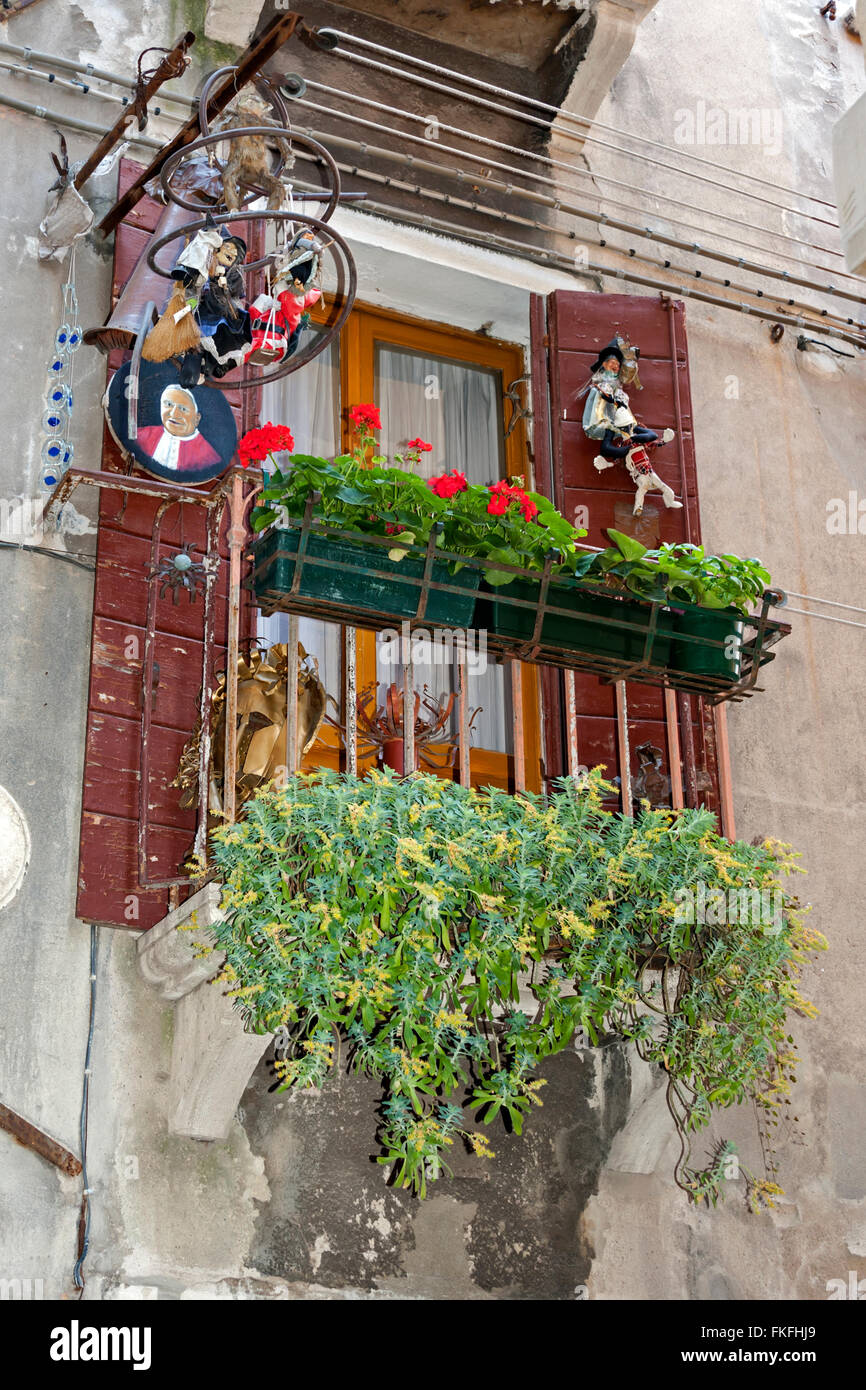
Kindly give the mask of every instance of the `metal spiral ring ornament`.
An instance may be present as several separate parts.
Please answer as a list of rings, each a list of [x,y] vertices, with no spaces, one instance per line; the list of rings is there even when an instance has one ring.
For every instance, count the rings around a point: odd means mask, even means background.
[[[342,254],[348,274],[348,284],[343,293],[343,305],[333,321],[326,325],[325,331],[315,342],[314,350],[295,354],[275,370],[250,378],[240,378],[229,381],[213,379],[203,383],[215,389],[226,391],[258,387],[286,376],[302,367],[321,353],[343,327],[353,307],[357,289],[357,272],[353,256],[345,240],[336,230],[321,219],[291,211],[267,209],[253,212],[243,211],[212,216],[212,223],[219,225],[258,220],[290,221],[300,223],[328,236]],[[147,253],[147,263],[154,272],[166,279],[171,279],[171,268],[165,269],[156,262],[156,256],[163,247],[182,237],[194,235],[208,225],[208,218],[203,217],[178,228],[152,244]],[[270,255],[254,265],[262,265],[272,260]],[[335,254],[334,259],[338,267],[338,277],[342,279],[339,262]]]
[[[198,213],[202,208],[201,201],[191,201],[172,189],[170,181],[183,160],[197,151],[228,140],[250,136],[274,134],[275,127],[245,127],[227,133],[217,132],[195,140],[167,160],[160,171],[160,182],[166,198],[187,210]],[[310,151],[314,158],[326,166],[331,176],[331,187],[322,189],[322,201],[328,201],[320,219],[326,223],[337,208],[341,190],[341,179],[335,160],[326,148],[310,137],[286,130],[284,138],[291,138],[293,144]],[[253,189],[244,201],[244,207],[264,194],[264,190]],[[261,260],[244,266],[245,271],[261,268],[272,258],[267,257]],[[254,212],[244,214],[251,220],[261,215]]]
[[[202,230],[209,222],[202,214],[201,201],[193,202],[172,188],[171,180],[183,161],[195,152],[246,137],[261,136],[272,141],[283,139],[306,150],[317,164],[325,168],[329,176],[320,198],[326,205],[320,217],[280,209],[250,210],[249,205],[267,192],[252,185],[238,212],[207,215],[216,225],[271,220],[280,223],[299,223],[327,236],[338,277],[337,295],[343,298],[342,308],[308,350],[295,353],[275,370],[225,381],[210,378],[205,384],[219,390],[250,389],[287,376],[318,356],[341,330],[353,308],[357,287],[357,273],[353,257],[345,240],[328,223],[339,202],[342,180],[335,160],[327,149],[311,137],[292,131],[287,107],[279,91],[264,77],[253,79],[257,90],[269,103],[280,124],[247,127],[225,131],[212,131],[206,114],[214,85],[238,69],[229,65],[213,72],[204,83],[199,102],[199,123],[202,134],[167,160],[160,171],[160,182],[166,199],[200,216],[150,245],[146,264],[161,277],[171,279],[171,269],[160,266],[155,258],[164,245]],[[244,274],[274,264],[275,252],[242,266]],[[287,163],[283,150],[278,146],[273,175],[278,177]],[[214,153],[211,157],[222,175],[224,168]]]

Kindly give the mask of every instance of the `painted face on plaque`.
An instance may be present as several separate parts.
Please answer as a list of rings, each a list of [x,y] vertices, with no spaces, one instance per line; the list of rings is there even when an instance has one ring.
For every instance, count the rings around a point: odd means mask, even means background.
[[[232,411],[221,392],[202,385],[191,388],[180,385],[174,362],[152,363],[141,360],[135,436],[129,430],[129,363],[123,366],[114,374],[106,394],[105,409],[110,429],[123,453],[152,475],[167,481],[197,484],[211,481],[225,471],[236,451],[237,433]]]

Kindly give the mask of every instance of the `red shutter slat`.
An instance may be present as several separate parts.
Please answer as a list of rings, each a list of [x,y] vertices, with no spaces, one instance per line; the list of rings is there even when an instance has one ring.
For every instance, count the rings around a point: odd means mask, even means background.
[[[100,492],[87,732],[84,768],[77,913],[83,920],[136,929],[151,926],[168,911],[168,890],[140,887],[138,859],[142,674],[145,646],[152,528],[160,500],[107,489]],[[148,746],[150,769],[148,832],[148,875],[154,878],[176,877],[194,839],[195,813],[178,807],[179,791],[169,785],[176,775],[180,753],[198,718],[202,671],[203,601],[192,603],[184,592],[175,605],[170,592],[156,601],[154,660],[159,671]],[[116,233],[113,285],[114,303],[149,241],[163,208],[151,199],[142,199]],[[171,505],[162,519],[157,559],[172,556],[180,545],[192,541],[200,560],[205,546],[205,509],[194,504]],[[214,667],[218,672],[226,661],[228,558],[226,510],[220,536],[221,563],[216,582]],[[227,391],[239,432],[249,425],[255,392]],[[106,429],[101,467],[105,471],[123,473],[127,465]],[[119,194],[133,182],[141,168],[130,160],[120,162]],[[242,636],[249,631],[249,605],[242,600]],[[109,373],[125,359],[117,352],[109,360]],[[160,252],[160,264],[169,264],[173,247]]]
[[[537,420],[549,421],[550,445],[549,494],[568,518],[584,517],[589,545],[606,546],[605,528],[612,527],[637,535],[645,544],[701,539],[688,360],[683,305],[649,297],[556,291],[545,302],[535,298],[532,313],[533,408]],[[654,467],[685,504],[683,510],[665,508],[658,493],[647,495],[643,518],[633,518],[634,487],[622,464],[600,473],[592,466],[598,445],[586,437],[581,426],[586,396],[579,396],[598,352],[618,330],[641,348],[640,375],[643,391],[630,391],[632,409],[650,428],[674,427],[679,437],[654,454]],[[608,777],[619,775],[615,690],[594,676],[577,673],[575,681],[579,761],[585,766],[603,764]],[[626,686],[632,773],[637,772],[636,746],[647,741],[662,749],[664,775],[669,775],[664,698],[661,689],[629,682]],[[715,809],[718,803],[713,725],[700,699],[681,700],[680,721],[690,717],[697,757],[701,799]],[[561,683],[545,681],[546,752],[548,777],[565,773]],[[687,729],[680,727],[681,746]]]

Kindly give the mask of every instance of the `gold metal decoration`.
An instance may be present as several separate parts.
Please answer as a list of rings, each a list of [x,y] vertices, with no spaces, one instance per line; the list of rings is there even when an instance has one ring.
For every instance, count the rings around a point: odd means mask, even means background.
[[[253,650],[248,658],[241,654],[238,658],[238,746],[236,782],[236,806],[240,808],[262,784],[285,777],[288,657],[286,644],[276,644],[265,652]],[[298,643],[298,746],[303,754],[311,748],[324,721],[328,696],[318,674],[318,664]],[[212,697],[209,809],[212,814],[223,814],[225,723],[225,674],[220,676]],[[198,723],[181,756],[178,773],[171,785],[181,789],[180,806],[189,809],[197,805],[200,746],[200,727]]]

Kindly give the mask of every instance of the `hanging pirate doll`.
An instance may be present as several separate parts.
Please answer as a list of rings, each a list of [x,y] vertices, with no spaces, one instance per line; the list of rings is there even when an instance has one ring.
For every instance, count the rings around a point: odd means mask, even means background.
[[[295,352],[302,332],[309,322],[309,309],[321,299],[323,293],[316,283],[319,274],[321,253],[324,248],[313,232],[305,227],[294,237],[277,260],[271,294],[260,294],[249,308],[252,325],[252,343],[245,360],[255,366],[284,361]]]
[[[146,338],[142,354],[145,359],[157,362],[178,359],[180,384],[188,388],[207,378],[219,378],[244,362],[251,343],[251,319],[246,303],[241,268],[247,253],[246,241],[209,221],[210,225],[199,231],[181,253],[171,271],[175,287],[161,318]]]
[[[627,340],[617,335],[600,353],[590,369],[591,375],[583,418],[583,430],[589,438],[600,441],[600,451],[594,460],[594,466],[600,472],[623,460],[637,488],[633,515],[641,516],[646,492],[659,490],[666,508],[681,508],[683,504],[676,500],[672,489],[658,476],[652,465],[649,450],[670,442],[674,437],[674,431],[668,427],[661,435],[639,424],[631,410],[625,386],[633,384],[637,390],[642,389],[638,377],[639,349],[631,347]]]

